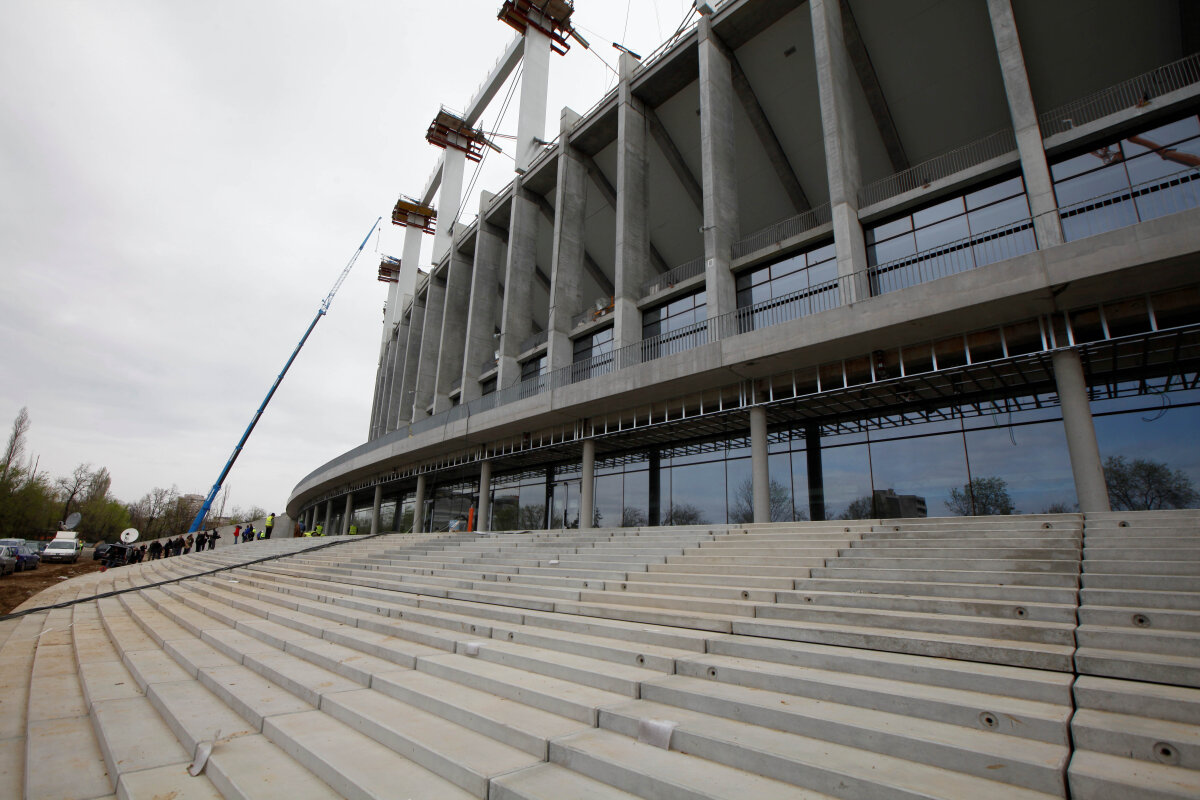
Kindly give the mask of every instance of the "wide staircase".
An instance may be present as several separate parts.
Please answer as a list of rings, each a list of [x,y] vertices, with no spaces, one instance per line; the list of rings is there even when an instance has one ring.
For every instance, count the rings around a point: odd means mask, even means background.
[[[403,535],[262,541],[125,567],[68,581],[26,602],[27,613],[0,622],[0,797],[289,797],[545,799],[580,798],[1200,798],[1200,512],[1179,511],[479,534]]]

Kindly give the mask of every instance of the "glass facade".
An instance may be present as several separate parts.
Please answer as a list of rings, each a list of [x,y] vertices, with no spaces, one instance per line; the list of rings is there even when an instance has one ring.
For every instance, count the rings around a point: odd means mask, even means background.
[[[583,380],[598,375],[606,374],[613,370],[614,329],[612,325],[573,340],[573,353],[572,382]]]
[[[691,349],[707,341],[706,310],[706,292],[702,289],[645,310],[642,316],[642,359],[651,359]]]
[[[841,304],[837,272],[836,251],[833,243],[829,242],[789,256],[779,261],[756,267],[738,274],[735,280],[736,300],[738,309],[754,309],[747,318],[741,319],[741,329],[748,330],[774,324]]]
[[[1014,176],[950,198],[945,198],[912,213],[865,229],[872,294],[882,294],[1024,254],[1037,249],[1022,177]]]
[[[1200,118],[1192,114],[1167,124],[1155,126],[1059,160],[1050,166],[1066,240],[1071,241],[1200,205]]]

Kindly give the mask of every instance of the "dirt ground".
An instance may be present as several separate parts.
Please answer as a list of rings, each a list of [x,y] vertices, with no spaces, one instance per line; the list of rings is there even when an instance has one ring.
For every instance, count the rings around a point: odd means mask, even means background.
[[[8,613],[31,596],[66,579],[100,570],[101,562],[92,560],[91,549],[86,549],[76,564],[48,563],[40,563],[37,569],[18,572],[0,577],[0,614]]]

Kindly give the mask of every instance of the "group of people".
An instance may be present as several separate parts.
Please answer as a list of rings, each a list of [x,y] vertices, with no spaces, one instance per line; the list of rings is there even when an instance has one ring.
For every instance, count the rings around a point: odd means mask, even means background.
[[[242,543],[252,541],[256,538],[261,539],[270,539],[272,535],[274,525],[275,515],[272,511],[265,519],[263,530],[256,531],[253,524],[248,523],[244,528],[240,525],[235,527],[233,535],[235,544],[239,543],[239,538]]]
[[[189,534],[165,540],[153,540],[148,546],[144,544],[139,549],[149,556],[150,560],[190,553],[194,546],[197,552],[214,549],[216,541],[222,537],[215,529],[211,531],[202,531],[198,534]]]

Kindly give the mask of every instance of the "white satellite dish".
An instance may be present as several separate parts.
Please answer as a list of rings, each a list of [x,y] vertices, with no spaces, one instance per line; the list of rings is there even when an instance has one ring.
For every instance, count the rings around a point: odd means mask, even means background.
[[[128,528],[120,533],[120,540],[126,544],[131,544],[139,538],[139,532],[134,528]]]
[[[64,530],[73,530],[78,525],[81,520],[81,514],[78,512],[72,512],[63,524]]]

